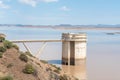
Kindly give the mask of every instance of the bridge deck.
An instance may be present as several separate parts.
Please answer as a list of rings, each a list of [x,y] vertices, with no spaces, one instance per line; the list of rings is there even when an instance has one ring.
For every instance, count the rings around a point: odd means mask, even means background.
[[[15,43],[28,42],[62,42],[62,40],[11,40],[11,42]]]

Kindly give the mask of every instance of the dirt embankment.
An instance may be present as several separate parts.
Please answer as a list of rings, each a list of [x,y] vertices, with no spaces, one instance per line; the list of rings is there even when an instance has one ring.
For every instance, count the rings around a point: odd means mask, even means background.
[[[1,58],[0,57],[0,80],[2,80],[1,78],[6,77],[4,76],[9,76],[13,79],[5,79],[8,80],[78,80],[73,77],[69,75],[69,76],[64,73],[61,69],[53,65],[51,65],[43,61],[41,61],[38,59],[32,56],[28,55],[24,53],[27,57],[27,61],[21,60],[20,58],[21,52],[13,47],[12,47],[8,49],[6,49],[6,50],[3,54]],[[31,66],[27,67],[25,66],[29,64],[29,65]],[[0,47],[4,45],[0,44],[1,45]],[[30,69],[27,69],[28,68]]]

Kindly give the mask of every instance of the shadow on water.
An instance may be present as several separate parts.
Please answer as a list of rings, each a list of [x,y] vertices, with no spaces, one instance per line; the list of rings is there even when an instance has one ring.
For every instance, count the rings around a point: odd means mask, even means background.
[[[48,63],[52,64],[56,64],[61,65],[62,60],[48,60]]]

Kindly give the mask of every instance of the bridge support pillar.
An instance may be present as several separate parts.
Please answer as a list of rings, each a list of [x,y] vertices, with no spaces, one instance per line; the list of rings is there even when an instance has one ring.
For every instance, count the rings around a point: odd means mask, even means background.
[[[78,34],[70,33],[63,33],[62,36],[62,41],[63,39],[62,46],[62,64],[71,65],[79,65],[82,59],[84,62],[86,58],[86,34],[84,33],[76,33]]]

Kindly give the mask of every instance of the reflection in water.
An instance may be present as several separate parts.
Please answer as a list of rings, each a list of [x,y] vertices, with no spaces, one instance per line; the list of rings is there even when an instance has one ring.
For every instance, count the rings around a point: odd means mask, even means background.
[[[79,79],[80,80],[87,80],[87,76],[86,67],[86,62],[84,61],[82,61],[80,65],[75,66],[67,65],[62,65],[62,68],[64,72],[70,75],[72,75]]]

